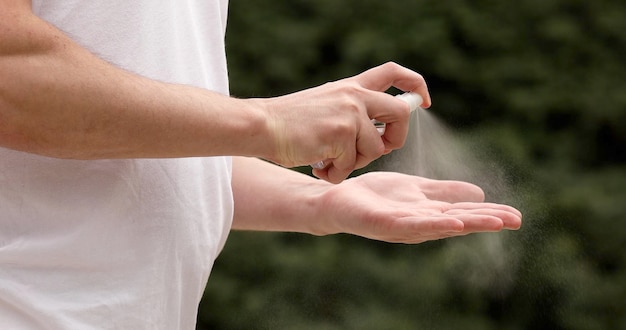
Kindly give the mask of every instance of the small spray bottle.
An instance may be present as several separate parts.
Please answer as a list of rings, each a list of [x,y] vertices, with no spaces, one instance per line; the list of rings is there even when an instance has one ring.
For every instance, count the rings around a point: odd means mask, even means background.
[[[401,94],[394,96],[404,101],[408,104],[410,108],[411,113],[419,108],[423,101],[422,97],[418,94],[413,92],[406,92],[408,93]],[[386,123],[382,122],[372,119],[372,123],[377,129],[381,136],[385,133]],[[331,160],[322,160],[310,165],[313,169],[323,169],[331,163]]]

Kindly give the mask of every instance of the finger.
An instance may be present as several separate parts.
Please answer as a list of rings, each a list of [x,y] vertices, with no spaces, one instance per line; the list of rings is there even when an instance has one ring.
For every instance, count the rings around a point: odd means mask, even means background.
[[[344,179],[356,169],[364,167],[374,160],[382,156],[385,150],[385,146],[376,128],[368,118],[364,117],[359,126],[355,142],[346,141],[343,145],[341,154],[334,159],[332,163],[328,168],[328,177],[331,182],[338,183]]]
[[[324,167],[319,169],[315,168],[312,170],[312,174],[316,177],[325,181],[328,181],[329,183],[328,174],[328,168],[329,164]]]
[[[476,209],[472,210],[462,209],[455,209],[444,212],[449,215],[461,215],[465,214],[480,215],[495,217],[501,220],[503,224],[503,228],[506,229],[516,230],[520,228],[521,224],[521,218],[517,215],[513,213],[506,211],[494,209]]]
[[[504,224],[502,220],[498,217],[493,216],[484,214],[477,214],[466,213],[462,214],[455,215],[456,218],[464,223],[464,228],[463,233],[467,234],[471,233],[486,232],[496,232],[500,231],[504,228]]]
[[[382,136],[382,140],[385,146],[385,150],[392,150],[401,148],[404,145],[409,128],[410,108],[407,103],[386,93],[374,92],[376,93],[367,93],[363,101],[369,117],[385,123],[385,130]]]
[[[522,213],[514,207],[507,205],[495,203],[490,203],[488,202],[484,203],[460,202],[458,203],[452,204],[453,207],[459,209],[472,209],[487,208],[505,211],[512,213],[521,219]]]
[[[313,168],[312,173],[314,176],[325,181],[336,184],[342,182],[353,170],[342,170],[336,167],[334,164],[335,159],[328,159],[322,162],[323,166],[315,168]]]
[[[368,89],[378,91],[386,91],[392,86],[404,91],[410,91],[415,92],[421,95],[423,99],[421,107],[428,108],[431,104],[431,100],[425,80],[421,75],[409,69],[392,62],[389,62],[373,68],[355,76],[356,81],[362,86]]]
[[[454,209],[450,209],[444,213],[454,215],[465,214],[486,215],[496,217],[502,220],[504,229],[517,230],[521,227],[522,221],[522,216],[519,211],[509,206],[490,203],[482,203],[470,207]]]
[[[358,134],[356,144],[356,149],[357,153],[354,168],[357,169],[364,167],[374,160],[382,156],[386,149],[385,145],[376,128],[372,125],[370,121],[362,124],[361,129]]]
[[[331,183],[336,184],[340,183],[347,178],[352,171],[353,170],[347,170],[338,168],[332,165],[328,167],[327,171],[327,175],[324,180],[325,180]]]
[[[452,217],[444,216],[435,216],[437,217],[423,218],[421,220],[429,224],[428,231],[439,234],[443,234],[456,233],[462,232],[465,228],[465,224],[461,221],[456,218]]]
[[[356,151],[354,145],[348,145],[343,148],[343,152],[336,158],[333,161],[327,168],[327,181],[334,183],[339,183],[345,179],[355,169],[356,157]]]
[[[409,128],[409,124],[408,120],[406,121],[400,121],[387,123],[385,132],[382,138],[384,144],[385,150],[388,153],[394,150],[400,149],[404,146],[408,132]]]
[[[381,240],[391,242],[414,243],[437,239],[457,235],[463,234],[464,228],[464,223],[456,218],[449,216],[439,216],[427,217],[422,216],[418,217],[407,217],[398,219],[380,226],[375,231],[372,237]]]

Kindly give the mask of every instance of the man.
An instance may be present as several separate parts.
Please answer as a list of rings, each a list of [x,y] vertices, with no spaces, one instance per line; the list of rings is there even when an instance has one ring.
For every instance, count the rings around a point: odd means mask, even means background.
[[[213,263],[231,229],[293,231],[322,235],[342,232],[393,242],[415,243],[476,232],[519,228],[522,215],[509,206],[484,203],[481,189],[467,183],[436,181],[390,173],[372,173],[342,182],[352,171],[403,145],[408,127],[409,108],[405,103],[383,92],[391,86],[421,94],[426,108],[431,102],[422,76],[390,62],[353,77],[282,97],[244,100],[228,97],[224,36],[228,1],[161,0],[111,1],[49,0],[0,0],[0,325],[4,328],[56,328],[193,329],[197,307]],[[314,170],[318,180],[263,161],[259,157],[287,167],[331,159],[328,167]],[[388,124],[382,138],[369,120],[374,118]]]

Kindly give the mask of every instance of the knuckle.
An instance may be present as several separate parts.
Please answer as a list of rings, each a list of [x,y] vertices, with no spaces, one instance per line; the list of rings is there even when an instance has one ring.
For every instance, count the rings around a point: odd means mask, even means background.
[[[407,69],[393,61],[389,61],[382,65],[383,70],[387,71],[392,76],[400,76],[406,73]]]
[[[340,99],[348,105],[359,105],[358,101],[362,96],[364,88],[358,84],[354,82],[346,83],[338,87],[338,91],[340,96]]]
[[[351,115],[359,114],[361,110],[362,106],[358,100],[357,102],[357,99],[353,97],[344,97],[341,108],[342,111],[346,112]]]
[[[351,122],[342,120],[336,120],[332,125],[330,129],[332,139],[336,141],[338,140],[341,141],[348,139],[352,139],[356,134],[356,130],[355,126]]]
[[[396,70],[401,68],[401,66],[395,62],[393,61],[389,61],[381,65],[384,69],[391,70]]]

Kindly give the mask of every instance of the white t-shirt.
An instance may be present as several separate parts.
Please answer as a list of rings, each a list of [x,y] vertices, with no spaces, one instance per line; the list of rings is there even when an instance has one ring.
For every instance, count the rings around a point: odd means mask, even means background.
[[[54,159],[0,148],[0,329],[195,329],[197,307],[214,261],[224,244],[232,222],[231,161],[229,157],[200,158],[78,161]],[[224,42],[227,8],[227,0],[33,0],[33,7],[36,14],[55,25],[82,45],[113,64],[151,78],[203,87],[227,94],[228,88]]]

